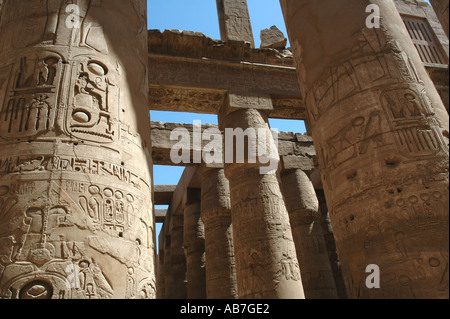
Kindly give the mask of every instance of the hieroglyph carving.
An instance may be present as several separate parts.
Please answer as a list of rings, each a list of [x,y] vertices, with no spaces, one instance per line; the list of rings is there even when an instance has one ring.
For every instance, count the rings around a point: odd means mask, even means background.
[[[116,80],[117,76],[112,67],[107,67],[105,63],[90,59],[86,56],[81,56],[74,59],[72,78],[74,80],[73,91],[70,95],[68,111],[66,118],[66,129],[68,133],[80,139],[100,143],[110,143],[116,140],[118,135],[118,105],[119,101]]]
[[[16,61],[12,68],[12,72],[1,74],[5,77],[10,73],[10,79],[4,78],[0,80],[0,137],[7,140],[25,138],[32,138],[49,132],[54,130],[58,105],[60,97],[60,84],[62,77],[64,68],[63,64],[64,60],[61,56],[53,52],[43,51],[22,57]]]
[[[384,146],[391,145],[394,140],[401,154],[414,159],[421,159],[436,155],[439,151],[447,148],[442,133],[434,119],[434,109],[413,63],[401,48],[399,43],[375,30],[363,30],[360,35],[361,43],[353,52],[364,52],[365,56],[358,56],[345,62],[339,66],[331,68],[329,74],[316,82],[307,97],[309,105],[309,118],[313,123],[317,123],[325,112],[339,107],[346,100],[356,101],[364,96],[369,102],[375,85],[379,100],[379,104],[383,106],[383,112],[376,110],[368,114],[355,114],[350,119],[349,124],[329,138],[325,145],[318,144],[321,167],[335,169],[347,161],[367,153],[369,147],[379,148]],[[386,42],[381,41],[386,38]]]
[[[114,294],[112,288],[96,263],[86,255],[86,243],[81,240],[74,240],[67,238],[64,234],[67,229],[75,229],[83,224],[74,213],[70,204],[71,200],[69,196],[55,185],[48,191],[42,183],[35,182],[2,184],[0,188],[0,298],[26,299],[109,298]],[[71,273],[75,268],[80,269],[79,278],[83,284],[71,286],[69,281]]]

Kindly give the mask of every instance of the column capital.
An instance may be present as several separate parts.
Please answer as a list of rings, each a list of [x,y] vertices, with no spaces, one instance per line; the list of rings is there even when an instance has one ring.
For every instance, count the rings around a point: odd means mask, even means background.
[[[254,109],[266,112],[268,113],[274,109],[272,99],[269,95],[263,93],[243,92],[227,92],[224,102],[219,112],[219,117],[225,117],[229,114],[235,111],[246,109]]]

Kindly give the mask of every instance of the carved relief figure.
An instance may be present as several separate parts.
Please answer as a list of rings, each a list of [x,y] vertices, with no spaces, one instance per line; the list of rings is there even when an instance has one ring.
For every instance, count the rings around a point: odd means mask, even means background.
[[[435,155],[441,150],[442,138],[439,132],[432,125],[427,118],[432,114],[431,107],[426,103],[426,99],[410,89],[397,89],[384,92],[381,97],[381,101],[390,126],[394,135],[396,143],[403,155],[410,157],[426,157]]]
[[[73,77],[75,81],[74,89],[70,100],[66,126],[70,134],[78,138],[99,143],[110,143],[116,140],[118,133],[117,119],[118,103],[117,89],[114,82],[114,70],[101,63],[96,61],[92,61],[87,58],[80,58],[74,65],[74,72]]]
[[[92,184],[88,189],[88,194],[80,195],[78,202],[82,210],[89,218],[92,224],[93,229],[101,229],[114,236],[127,238],[128,234],[126,231],[129,231],[141,233],[140,225],[136,224],[137,219],[135,215],[139,208],[137,205],[136,195],[129,194],[125,195],[122,191],[109,188],[99,189],[101,188]],[[141,236],[141,242],[148,243],[148,236]]]
[[[356,142],[361,135],[365,121],[365,117],[358,117],[353,119],[350,125],[342,129],[335,135],[327,141],[328,150],[329,158],[334,167],[341,165],[342,163],[355,157],[357,154]]]
[[[0,117],[0,137],[7,139],[28,138],[43,134],[52,131],[54,127],[58,104],[59,92],[58,83],[61,78],[63,70],[62,63],[62,58],[57,56],[53,53],[47,53],[43,52],[35,56],[27,56],[20,58],[20,62],[15,64],[15,72],[12,73],[11,83],[5,101],[1,106]]]

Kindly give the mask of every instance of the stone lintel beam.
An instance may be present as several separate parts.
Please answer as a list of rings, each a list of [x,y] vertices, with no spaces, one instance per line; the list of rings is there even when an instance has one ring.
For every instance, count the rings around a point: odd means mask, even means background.
[[[217,0],[217,7],[221,37],[222,41],[244,41],[249,42],[251,47],[255,47],[254,39],[247,2],[247,0]]]
[[[243,41],[234,41],[226,42],[212,39],[199,32],[172,30],[165,30],[163,33],[159,30],[148,30],[149,53],[151,59],[155,56],[165,56],[191,58],[202,59],[206,61],[215,60],[225,62],[242,62],[266,65],[293,67],[295,66],[291,51],[285,50],[281,52],[275,49],[258,49],[252,48]]]
[[[175,56],[171,54],[165,54],[149,53],[149,110],[182,111],[200,113],[217,114],[224,101],[227,92],[255,92],[261,94],[270,95],[273,101],[273,110],[267,115],[274,118],[299,119],[306,119],[306,114],[303,105],[302,96],[294,66],[289,66],[243,61],[231,61],[223,59]]]
[[[156,209],[155,212],[155,222],[158,223],[163,223],[167,214],[167,210],[165,209]]]
[[[205,90],[209,93],[234,92],[254,92],[269,95],[281,95],[302,98],[296,74],[296,70],[294,66],[285,66],[273,65],[242,61],[232,61],[202,58],[181,57],[168,55],[149,54],[149,82],[150,88],[156,87],[167,86],[174,89],[179,88],[188,88]],[[155,100],[149,100],[150,109]]]
[[[155,185],[154,188],[154,204],[157,205],[166,205],[170,204],[173,192],[174,192],[177,186],[178,185]]]
[[[190,87],[173,86],[169,85],[152,84],[149,86],[150,104],[149,110],[160,111],[185,112],[207,114],[217,114],[225,99],[226,94],[226,90],[216,89],[210,88],[210,89]],[[286,119],[305,120],[307,116],[301,96],[297,95],[275,94],[270,94],[273,107],[268,113],[269,118]]]
[[[310,136],[298,133],[286,132],[279,132],[278,137],[278,151],[285,169],[301,169],[308,172],[312,170],[316,167],[316,156],[312,138]],[[152,122],[152,144],[153,160],[155,165],[170,165],[174,166],[181,165],[199,165],[193,163],[193,149],[190,150],[191,157],[190,164],[181,163],[175,164],[171,161],[170,156],[171,149],[178,142],[170,140],[171,133],[174,129],[183,128],[187,130],[192,137],[193,128],[193,124],[166,123],[157,122]],[[223,135],[219,130],[217,125],[206,124],[202,126],[202,133],[207,129],[215,129]],[[208,164],[208,167],[223,168],[223,164]],[[209,141],[202,141],[202,146],[208,145]],[[191,140],[191,146],[193,144]]]

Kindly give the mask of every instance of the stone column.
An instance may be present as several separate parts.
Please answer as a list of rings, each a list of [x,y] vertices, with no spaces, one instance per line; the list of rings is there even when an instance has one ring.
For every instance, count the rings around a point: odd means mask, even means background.
[[[336,250],[336,245],[328,209],[323,189],[316,189],[316,195],[318,199],[319,203],[319,209],[321,216],[321,221],[322,231],[325,242],[327,248],[328,256],[333,274],[334,280],[336,286],[336,290],[338,295],[338,299],[348,299],[345,285],[338,256]]]
[[[344,5],[333,0],[312,1],[302,0],[295,1],[281,0],[284,15],[293,48],[301,86],[307,106],[308,118],[318,157],[337,248],[350,298],[448,298],[448,238],[449,234],[448,213],[448,115],[436,90],[423,65],[392,0],[348,0]],[[373,264],[380,268],[380,288],[368,289],[366,267]],[[367,28],[366,20],[374,21],[366,11],[368,4],[378,5],[381,15],[380,28]]]
[[[300,169],[292,170],[283,171],[281,175],[283,189],[283,193],[289,215],[300,268],[305,295],[306,299],[337,299],[337,293],[334,279],[321,226],[318,200],[313,186],[307,174]]]
[[[157,292],[156,299],[166,299],[165,296],[165,277],[164,273],[165,269],[164,265],[165,261],[165,257],[166,251],[160,247],[159,247],[157,263],[156,264],[156,274],[157,272],[156,280]]]
[[[165,299],[187,299],[186,274],[186,258],[183,246],[184,230],[183,231],[184,223],[184,216],[174,215],[170,217],[170,237],[165,240],[170,239],[168,245],[165,250],[164,274],[165,284]]]
[[[225,42],[230,41],[246,41],[250,43],[251,47],[255,47],[254,37],[253,34],[250,17],[247,4],[247,0],[216,0],[219,20],[219,24],[221,36],[221,40]]]
[[[184,210],[184,246],[186,257],[186,261],[187,299],[206,299],[206,286],[205,263],[205,238],[204,225],[201,218],[200,190],[194,189],[187,189],[187,198]]]
[[[438,18],[441,23],[443,28],[447,35],[448,38],[449,36],[449,0],[430,0],[431,5],[432,4],[434,11],[435,11]]]
[[[146,5],[145,0],[121,1],[80,0],[76,1],[37,0],[21,1],[5,0],[2,7],[0,30],[0,276],[0,298],[155,298],[155,257],[151,170],[150,120],[148,111]],[[71,281],[70,289],[66,283],[66,277]]]
[[[201,218],[204,223],[205,233],[206,275],[206,290],[208,299],[237,299],[237,289],[232,227],[231,222],[231,211],[229,183],[225,176],[223,169],[215,168],[204,168],[201,178],[201,185],[202,189],[201,200]]]
[[[219,122],[222,130],[225,130],[225,155],[229,152],[239,152],[244,153],[243,160],[238,162],[236,157],[231,161],[226,159],[225,172],[230,184],[231,208],[236,266],[236,273],[239,298],[244,299],[262,298],[267,299],[291,299],[304,298],[302,283],[287,211],[281,192],[277,172],[261,172],[261,166],[267,166],[258,159],[250,162],[249,152],[235,149],[244,141],[234,141],[226,134],[232,130],[237,132],[241,129],[248,133],[262,129],[266,134],[272,146],[274,142],[271,137],[266,115],[255,107],[263,108],[271,104],[270,98],[254,96],[235,95],[230,93],[219,115]],[[278,166],[279,157],[277,151],[267,154],[277,161],[276,170]],[[249,138],[244,145],[251,144],[255,145],[262,141]]]

